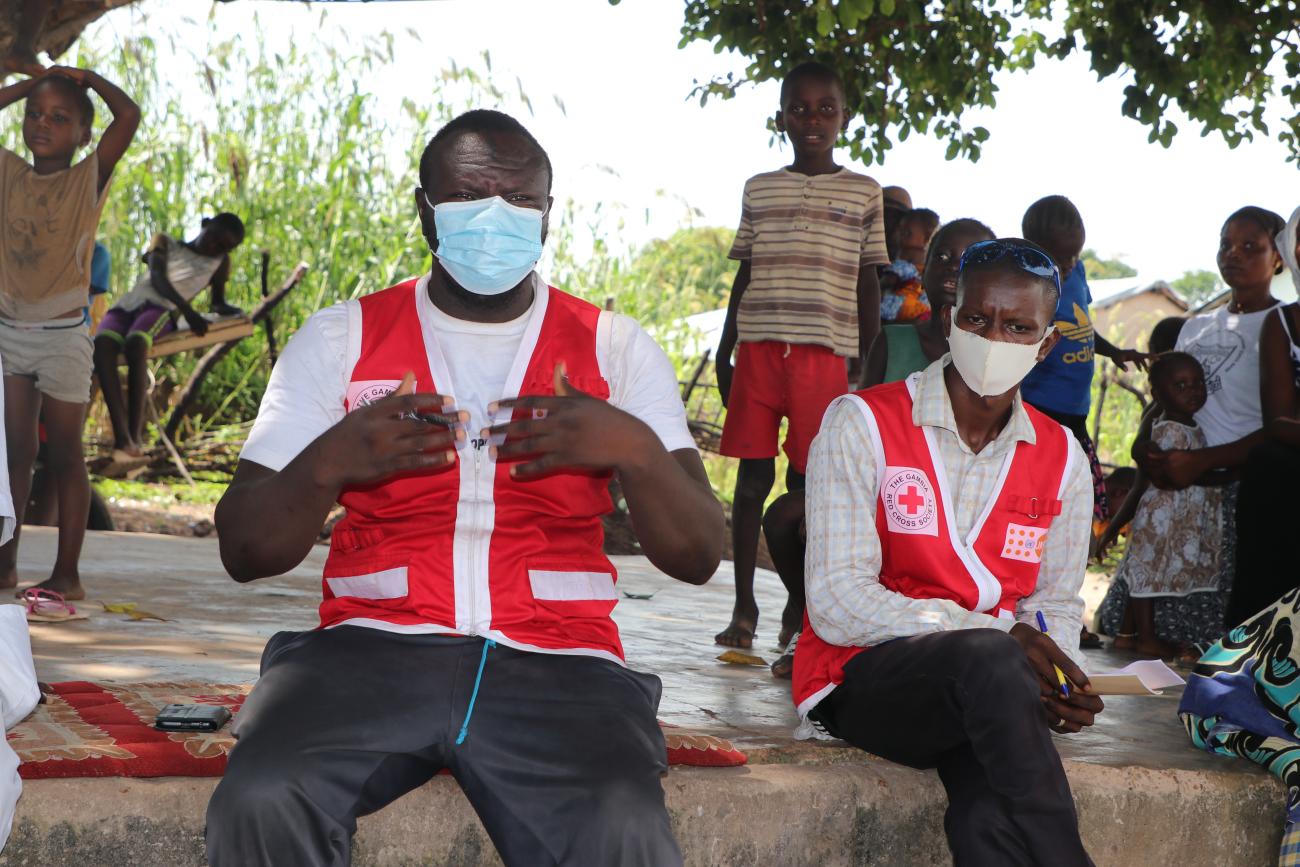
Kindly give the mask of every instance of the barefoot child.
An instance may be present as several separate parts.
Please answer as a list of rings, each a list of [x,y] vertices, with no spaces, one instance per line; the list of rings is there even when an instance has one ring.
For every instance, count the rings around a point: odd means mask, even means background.
[[[1256,206],[1246,206],[1231,214],[1221,229],[1217,259],[1220,273],[1232,294],[1228,303],[1188,319],[1177,339],[1177,349],[1197,357],[1205,372],[1207,391],[1205,406],[1195,414],[1198,427],[1204,432],[1207,447],[1196,449],[1161,449],[1138,436],[1131,453],[1141,469],[1159,487],[1178,490],[1203,481],[1214,470],[1240,471],[1254,447],[1268,439],[1264,428],[1260,367],[1262,329],[1281,303],[1270,294],[1273,281],[1285,268],[1274,239],[1287,223],[1279,214]],[[1225,619],[1228,595],[1235,584],[1237,484],[1232,481],[1223,488],[1221,517],[1223,545],[1218,593],[1200,593],[1170,600],[1159,607],[1171,609],[1166,615],[1157,609],[1156,618],[1164,635],[1205,647],[1217,640],[1229,624]]]
[[[51,577],[39,586],[75,599],[84,598],[77,566],[86,525],[90,496],[81,438],[91,376],[91,348],[86,313],[93,243],[112,171],[134,137],[141,113],[124,92],[92,71],[55,66],[42,76],[0,89],[0,108],[25,99],[23,139],[31,154],[31,164],[8,150],[0,149],[0,305],[0,357],[3,361],[10,483],[19,529],[29,492],[38,440],[38,418],[45,421],[49,466],[59,492],[59,546]],[[75,154],[90,142],[94,111],[87,90],[92,89],[106,102],[114,117],[94,151],[74,165]],[[15,587],[18,532],[0,551],[0,587]]]
[[[1122,528],[1132,520],[1125,556],[1115,576],[1129,585],[1129,600],[1115,648],[1155,657],[1170,657],[1179,654],[1184,648],[1157,635],[1154,612],[1156,599],[1217,591],[1222,541],[1219,514],[1221,507],[1219,490],[1197,484],[1180,490],[1163,490],[1150,485],[1145,476],[1140,476],[1098,542],[1102,552],[1112,544]],[[1206,402],[1206,387],[1203,367],[1192,355],[1174,351],[1160,357],[1152,364],[1149,375],[1153,394],[1163,413],[1151,431],[1152,443],[1163,449],[1203,449],[1206,437],[1193,418]]]
[[[144,404],[148,387],[147,356],[155,338],[176,329],[169,312],[178,311],[195,334],[204,335],[209,323],[190,303],[205,287],[212,286],[212,311],[220,315],[235,315],[242,311],[225,302],[225,288],[230,272],[229,254],[243,241],[245,229],[241,219],[230,212],[203,219],[201,231],[193,240],[184,242],[160,233],[155,235],[143,259],[150,268],[106,314],[97,331],[94,343],[95,368],[114,433],[114,464],[119,465],[138,463],[143,457]],[[128,388],[125,403],[118,367],[119,354],[126,359]]]
[[[794,67],[783,81],[776,124],[792,144],[795,159],[789,167],[755,176],[745,183],[741,221],[730,256],[740,261],[716,358],[716,370],[723,403],[728,409],[719,451],[740,461],[732,513],[736,596],[731,623],[714,638],[722,646],[751,647],[759,614],[753,590],[755,563],[764,504],[773,484],[781,418],[789,419],[784,449],[789,461],[787,490],[802,490],[808,448],[829,402],[848,390],[847,359],[863,358],[879,327],[880,300],[876,266],[887,263],[880,186],[872,179],[843,168],[834,162],[834,145],[847,124],[842,84],[836,71],[815,62]],[[786,640],[799,628],[799,613],[787,607],[780,636]]]

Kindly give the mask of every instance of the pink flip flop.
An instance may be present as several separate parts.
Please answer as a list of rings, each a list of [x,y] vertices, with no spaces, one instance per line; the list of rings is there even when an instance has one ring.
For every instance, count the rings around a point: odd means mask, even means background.
[[[25,589],[19,599],[26,608],[26,619],[30,622],[59,622],[89,619],[86,613],[79,613],[75,607],[66,601],[63,595],[57,591],[35,587]]]

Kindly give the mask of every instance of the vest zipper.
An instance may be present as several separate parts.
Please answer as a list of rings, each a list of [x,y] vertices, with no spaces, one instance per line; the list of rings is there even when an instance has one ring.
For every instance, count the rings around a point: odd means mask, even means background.
[[[477,612],[476,599],[477,567],[477,548],[481,531],[478,525],[481,507],[480,498],[481,456],[482,448],[475,448],[473,495],[471,500],[472,510],[470,525],[473,538],[468,566],[469,575],[468,590],[470,619],[468,635],[473,636],[478,635],[476,619]]]

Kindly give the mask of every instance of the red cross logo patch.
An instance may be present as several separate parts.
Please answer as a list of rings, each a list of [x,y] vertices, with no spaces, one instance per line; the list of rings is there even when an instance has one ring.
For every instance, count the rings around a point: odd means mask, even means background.
[[[880,494],[889,530],[896,533],[938,536],[937,507],[933,488],[925,473],[918,469],[906,467],[886,467]]]
[[[395,380],[361,380],[350,382],[346,393],[345,404],[347,412],[351,412],[382,399],[396,390],[401,385],[401,379]]]

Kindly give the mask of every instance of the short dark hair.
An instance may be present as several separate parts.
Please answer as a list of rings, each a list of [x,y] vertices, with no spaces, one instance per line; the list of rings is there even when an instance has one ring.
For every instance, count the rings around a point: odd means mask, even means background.
[[[1160,320],[1153,328],[1148,340],[1148,351],[1152,353],[1164,353],[1173,351],[1175,347],[1179,336],[1187,321],[1185,317],[1171,316]]]
[[[1225,220],[1221,232],[1231,223],[1237,221],[1244,221],[1253,223],[1267,233],[1271,242],[1286,226],[1286,220],[1278,214],[1270,210],[1257,206],[1246,206],[1237,210]]]
[[[1136,483],[1137,477],[1137,471],[1135,467],[1127,466],[1123,466],[1115,467],[1110,473],[1105,476],[1104,484],[1111,484],[1131,486]]]
[[[1085,233],[1082,217],[1076,206],[1064,195],[1049,195],[1034,202],[1026,211],[1022,219],[1022,233],[1024,238],[1040,245],[1048,244],[1053,239],[1063,234],[1076,232],[1081,234]]]
[[[229,212],[221,212],[205,221],[207,224],[214,225],[229,232],[241,243],[245,236],[245,227],[243,222],[236,214]]]
[[[940,224],[940,216],[934,211],[927,208],[916,208],[905,212],[899,218],[899,224],[912,221],[917,221],[922,223],[928,227],[928,231],[933,234]]]
[[[927,267],[930,258],[943,240],[952,232],[963,230],[968,230],[982,234],[985,240],[992,240],[997,237],[990,228],[979,220],[972,218],[960,218],[951,221],[939,227],[931,237],[927,251],[926,260]]]
[[[1160,354],[1151,364],[1148,371],[1148,381],[1154,385],[1157,381],[1161,381],[1177,369],[1188,366],[1194,366],[1204,374],[1204,370],[1198,359],[1189,353],[1178,351],[1170,351]]]
[[[433,172],[435,158],[440,148],[461,134],[472,133],[486,134],[495,133],[514,135],[524,140],[536,153],[545,166],[548,194],[551,189],[553,178],[552,164],[546,151],[529,131],[516,119],[502,112],[488,109],[474,109],[461,114],[444,125],[429,141],[424,150],[419,163],[419,178],[421,186],[427,189],[430,185],[429,180]]]
[[[797,65],[786,74],[782,81],[779,99],[782,106],[786,103],[794,83],[802,79],[806,79],[831,83],[839,89],[841,96],[844,92],[843,80],[838,72],[828,65],[818,61],[807,61]]]
[[[959,297],[962,293],[962,276],[973,271],[999,271],[1024,274],[1035,279],[1045,287],[1055,309],[1060,300],[1059,271],[1056,280],[1024,270],[1025,269],[1009,255],[987,261],[980,261],[970,264],[964,264],[959,271],[957,293]],[[996,238],[995,240],[1007,245],[1035,250],[1051,262],[1052,258],[1048,252],[1032,242],[1022,238]]]
[[[84,125],[88,128],[93,125],[95,110],[87,88],[83,87],[67,76],[55,73],[43,75],[34,88],[45,86],[56,87],[71,97],[81,116]]]

